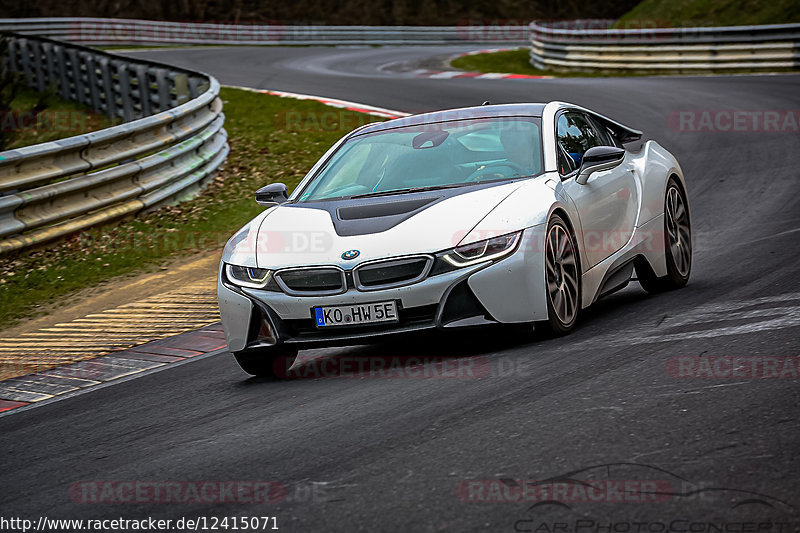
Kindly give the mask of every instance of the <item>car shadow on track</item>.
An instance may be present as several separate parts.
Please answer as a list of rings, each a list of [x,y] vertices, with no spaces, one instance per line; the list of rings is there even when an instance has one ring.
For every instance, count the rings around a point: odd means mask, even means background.
[[[585,335],[601,328],[607,332],[610,326],[617,330],[626,325],[641,325],[651,321],[658,324],[666,315],[674,316],[694,308],[699,300],[708,301],[718,295],[720,286],[700,281],[692,281],[684,288],[651,294],[641,289],[636,281],[632,281],[628,287],[618,292],[603,297],[582,311],[579,326],[570,338]]]
[[[539,337],[530,326],[506,325],[494,325],[481,328],[472,328],[455,331],[433,331],[393,337],[372,344],[340,348],[313,349],[301,351],[296,362],[288,369],[278,372],[278,378],[252,377],[241,383],[248,385],[270,382],[330,378],[451,376],[455,377],[464,372],[485,372],[490,365],[488,356],[534,342]]]
[[[578,326],[569,336],[558,337],[541,328],[534,329],[531,325],[496,325],[447,331],[432,331],[394,336],[373,344],[335,348],[320,348],[301,351],[293,365],[280,371],[277,378],[252,377],[239,383],[246,385],[326,378],[395,377],[409,377],[466,371],[485,372],[492,365],[492,358],[517,351],[541,353],[554,347],[561,349],[592,338],[600,332],[608,332],[610,326],[619,329],[621,324],[628,324],[635,318],[634,324],[642,324],[649,316],[654,322],[663,318],[660,308],[670,309],[676,298],[685,298],[687,289],[652,296],[637,287],[631,287],[600,300],[584,311]],[[660,312],[653,313],[654,305]]]

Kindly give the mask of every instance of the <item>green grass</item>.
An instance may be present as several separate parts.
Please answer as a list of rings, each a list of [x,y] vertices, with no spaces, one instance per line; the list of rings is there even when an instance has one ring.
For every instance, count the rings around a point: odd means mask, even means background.
[[[505,51],[461,56],[451,61],[451,67],[473,72],[494,73],[509,73],[535,75],[549,75],[549,74],[534,68],[529,62],[529,49],[519,49],[511,51]]]
[[[42,143],[91,132],[113,125],[112,121],[104,115],[92,111],[88,106],[52,97],[46,98],[46,108],[34,118],[31,112],[39,102],[41,94],[29,89],[24,89],[18,93],[11,103],[11,115],[0,116],[0,127],[5,132],[12,132],[11,141],[5,149],[10,149]]]
[[[271,182],[283,182],[292,189],[322,154],[343,134],[362,124],[380,119],[371,116],[330,107],[316,102],[292,100],[238,89],[222,88],[222,95],[231,152],[224,169],[198,197],[181,204],[121,222],[83,232],[47,250],[23,253],[15,257],[0,258],[0,324],[8,326],[20,318],[40,313],[68,299],[70,294],[120,275],[155,269],[169,259],[193,253],[221,248],[232,233],[264,209],[255,203],[253,194],[256,189]]]
[[[586,72],[575,71],[567,72],[535,69],[529,62],[529,49],[519,49],[512,51],[494,52],[458,57],[451,62],[452,67],[468,71],[488,73],[503,73],[561,77],[625,77],[658,75],[697,74],[728,74],[751,73],[748,69],[729,69],[711,70],[699,72],[688,71],[614,71],[610,70]],[[794,72],[792,68],[774,68],[771,72]]]
[[[615,26],[623,28],[672,27],[695,26],[722,26],[776,24],[800,22],[800,3],[796,0],[643,0],[640,4],[620,18]]]
[[[570,77],[628,76],[639,75],[635,73],[627,72],[560,72],[549,70],[542,70],[534,68],[530,63],[530,50],[526,48],[521,48],[516,50],[486,53],[462,56],[451,61],[451,67],[473,72],[521,74],[537,76]]]

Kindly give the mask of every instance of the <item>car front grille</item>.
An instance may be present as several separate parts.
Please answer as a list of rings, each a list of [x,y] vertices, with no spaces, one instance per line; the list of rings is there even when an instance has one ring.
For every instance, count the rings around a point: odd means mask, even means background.
[[[276,272],[275,277],[277,282],[283,291],[291,295],[330,295],[344,293],[347,288],[346,278],[343,270],[333,267],[289,269]]]
[[[353,277],[356,288],[363,291],[386,289],[411,284],[424,279],[430,271],[433,261],[432,256],[413,256],[404,258],[371,262],[360,265],[353,270]]]

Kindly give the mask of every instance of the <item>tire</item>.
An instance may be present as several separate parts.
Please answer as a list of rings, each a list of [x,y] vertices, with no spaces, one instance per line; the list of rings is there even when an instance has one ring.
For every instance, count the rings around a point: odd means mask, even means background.
[[[687,283],[691,274],[692,258],[691,226],[687,200],[682,188],[674,178],[669,179],[665,195],[664,218],[664,240],[667,275],[657,278],[649,267],[637,267],[637,276],[643,289],[650,293],[655,293],[678,289],[684,287]]]
[[[556,336],[568,334],[575,326],[580,315],[581,295],[581,277],[579,253],[575,237],[569,227],[559,215],[553,215],[549,222],[545,242],[545,284],[548,314],[548,319],[538,324],[544,328],[546,332]]]
[[[254,376],[279,379],[287,377],[288,371],[296,359],[298,352],[297,348],[282,346],[279,346],[249,351],[233,352],[234,357],[241,368],[247,373]]]

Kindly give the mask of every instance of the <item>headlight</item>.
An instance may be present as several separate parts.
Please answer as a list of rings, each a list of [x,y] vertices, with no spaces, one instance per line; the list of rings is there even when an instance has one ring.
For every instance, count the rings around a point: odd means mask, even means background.
[[[268,269],[248,267],[226,264],[225,270],[227,278],[233,283],[244,287],[255,288],[263,288],[269,283],[271,273]]]
[[[463,267],[491,260],[497,259],[512,253],[515,249],[520,239],[522,231],[513,233],[457,247],[451,252],[442,257],[450,264],[457,267]]]

